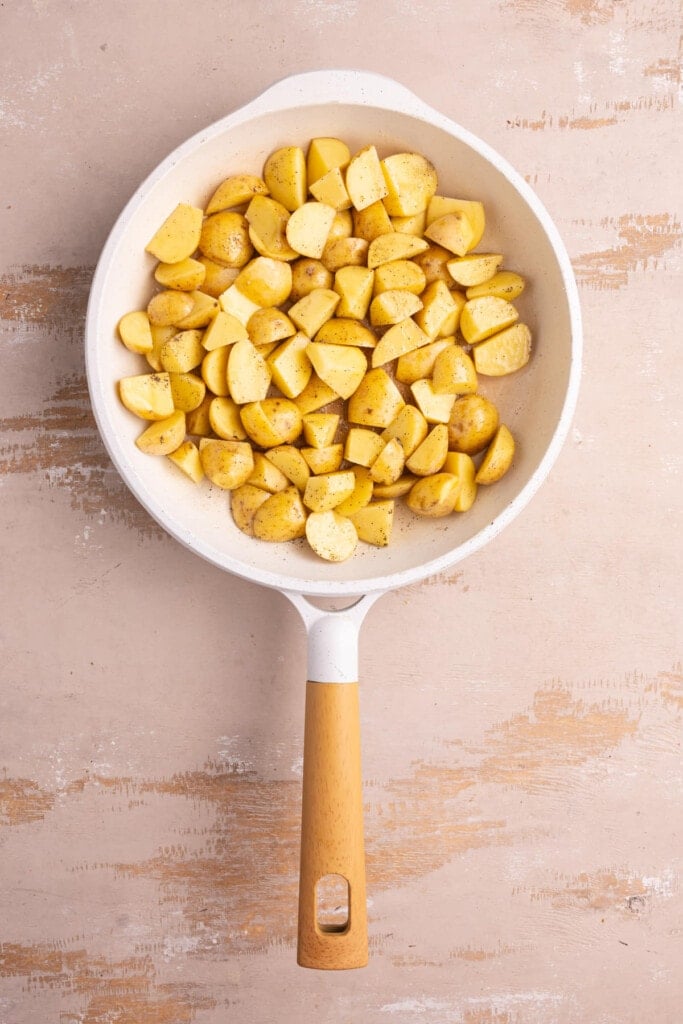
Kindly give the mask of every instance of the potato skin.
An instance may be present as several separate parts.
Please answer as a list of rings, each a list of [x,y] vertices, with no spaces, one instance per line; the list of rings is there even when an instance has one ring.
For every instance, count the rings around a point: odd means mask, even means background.
[[[455,401],[448,425],[449,450],[474,455],[486,448],[496,432],[499,424],[498,410],[494,404],[480,394],[467,394]]]

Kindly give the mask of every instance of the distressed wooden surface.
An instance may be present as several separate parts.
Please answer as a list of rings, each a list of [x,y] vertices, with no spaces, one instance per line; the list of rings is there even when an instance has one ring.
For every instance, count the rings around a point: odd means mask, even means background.
[[[284,4],[153,1],[145,4],[20,0],[2,5],[0,267],[2,591],[0,705],[0,1023],[9,1024],[217,1024],[224,1021],[392,1024],[678,1024],[683,1012],[681,899],[681,546],[680,542],[681,12],[676,0],[484,0],[480,3],[294,0]],[[89,410],[83,369],[83,320],[92,268],[109,229],[134,187],[174,145],[291,71],[355,65],[390,74],[502,151],[536,189],[565,238],[580,286],[586,338],[584,379],[572,434],[551,477],[525,512],[503,535],[450,574],[383,597],[364,626],[362,705],[371,961],[366,971],[335,975],[303,971],[294,965],[304,670],[303,630],[285,599],[222,574],[165,537],[134,502],[107,461]]]

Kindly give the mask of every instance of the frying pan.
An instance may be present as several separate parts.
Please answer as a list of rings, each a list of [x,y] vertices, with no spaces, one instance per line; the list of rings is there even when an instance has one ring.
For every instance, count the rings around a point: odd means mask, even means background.
[[[177,540],[213,564],[244,579],[281,591],[299,610],[308,632],[308,680],[306,694],[297,963],[312,968],[355,968],[368,963],[358,702],[358,633],[367,609],[383,593],[444,571],[490,542],[524,508],[551,469],[568,431],[577,398],[581,355],[580,305],[569,259],[555,226],[534,192],[513,168],[488,145],[389,78],[360,71],[336,70],[301,74],[277,82],[255,100],[193,136],[169,155],[143,182],[120,215],[104,247],[93,279],[86,320],[86,371],[94,415],[108,453],[130,490],[154,519]],[[508,267],[519,270],[531,284],[516,304],[535,337],[530,364],[511,378],[490,379],[482,389],[500,408],[501,417],[519,441],[513,469],[493,487],[482,487],[471,511],[435,521],[418,518],[399,508],[391,545],[381,549],[364,545],[348,562],[333,564],[318,560],[303,543],[269,544],[244,536],[232,523],[225,492],[209,486],[194,487],[165,460],[142,454],[134,444],[141,425],[117,400],[116,381],[141,370],[139,360],[115,340],[115,327],[122,313],[147,306],[153,259],[143,251],[147,241],[178,201],[203,206],[219,181],[237,171],[259,172],[269,154],[283,144],[305,145],[313,136],[339,136],[356,150],[373,141],[382,155],[398,151],[419,151],[437,166],[440,193],[484,200],[487,216],[486,249],[505,253]],[[329,925],[319,918],[317,892],[320,881],[338,875],[345,881],[345,922]],[[313,601],[331,597],[347,606],[329,611]]]

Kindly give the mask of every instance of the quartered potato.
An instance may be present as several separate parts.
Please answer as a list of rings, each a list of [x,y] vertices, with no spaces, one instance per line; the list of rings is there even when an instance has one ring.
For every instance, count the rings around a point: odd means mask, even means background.
[[[345,141],[330,135],[279,147],[258,168],[238,168],[217,184],[204,209],[179,202],[145,247],[156,260],[147,307],[124,313],[116,326],[121,343],[153,371],[127,376],[117,382],[122,405],[148,424],[134,442],[141,452],[165,457],[192,482],[228,491],[232,521],[250,543],[301,540],[319,558],[336,563],[351,557],[360,543],[383,547],[390,543],[397,500],[416,515],[436,519],[469,511],[481,486],[492,486],[514,467],[515,438],[484,391],[486,378],[512,375],[531,359],[532,335],[513,302],[526,287],[522,275],[501,269],[505,254],[480,247],[487,222],[481,201],[440,194],[438,172],[425,153],[379,151],[372,142],[353,152]]]

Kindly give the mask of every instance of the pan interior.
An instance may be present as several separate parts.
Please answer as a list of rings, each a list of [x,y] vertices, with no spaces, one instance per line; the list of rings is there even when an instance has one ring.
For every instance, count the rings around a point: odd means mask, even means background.
[[[485,542],[524,505],[549,467],[548,451],[558,447],[572,373],[572,304],[567,292],[567,270],[543,211],[532,202],[517,178],[455,133],[422,119],[376,107],[340,103],[284,110],[243,121],[229,117],[196,136],[168,158],[139,189],[116,224],[98,265],[89,306],[86,346],[89,387],[98,425],[113,461],[140,503],[177,539],[220,567],[261,583],[311,594],[354,594],[397,586],[452,565]],[[167,459],[143,455],[134,445],[142,423],[119,404],[115,383],[123,376],[147,371],[143,359],[127,351],[116,338],[116,324],[125,311],[144,308],[151,293],[154,260],[143,249],[156,228],[179,201],[204,206],[218,182],[230,174],[244,171],[259,173],[268,154],[283,144],[306,145],[314,135],[343,137],[353,150],[373,141],[381,156],[397,151],[419,151],[433,161],[439,174],[439,193],[484,201],[488,225],[480,248],[505,254],[504,266],[526,276],[529,287],[516,302],[522,320],[530,325],[534,341],[533,357],[525,369],[505,378],[481,378],[481,392],[492,399],[519,443],[513,470],[495,486],[481,489],[470,512],[437,520],[415,518],[397,502],[397,519],[391,544],[386,549],[360,545],[355,557],[342,564],[323,563],[303,543],[269,544],[248,538],[232,524],[227,493],[205,484],[196,488]]]

